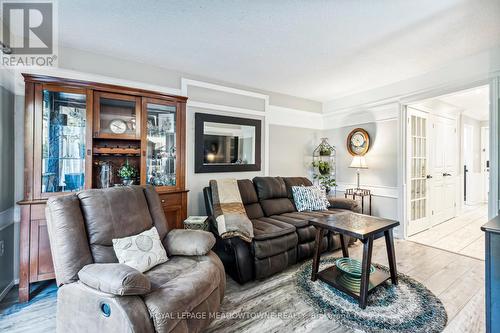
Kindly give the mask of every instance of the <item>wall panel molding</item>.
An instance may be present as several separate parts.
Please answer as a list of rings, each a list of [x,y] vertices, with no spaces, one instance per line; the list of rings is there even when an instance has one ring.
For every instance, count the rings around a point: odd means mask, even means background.
[[[379,185],[371,185],[360,185],[364,189],[369,189],[373,196],[390,198],[394,199],[398,199],[398,191],[399,191],[398,187],[394,187]],[[345,192],[346,189],[351,188],[356,188],[356,183],[346,183],[338,182],[337,185],[337,192]]]
[[[283,126],[304,128],[322,130],[324,129],[324,115],[320,113],[316,113],[271,105],[270,105],[269,109],[269,113],[268,120],[270,124]]]
[[[0,230],[2,230],[14,223],[14,207],[7,208],[9,209],[0,212]]]
[[[369,123],[393,120],[397,120],[400,112],[399,103],[392,102],[384,105],[371,108],[367,107],[354,108],[340,112],[332,112],[323,114],[324,122],[324,129],[333,129]]]

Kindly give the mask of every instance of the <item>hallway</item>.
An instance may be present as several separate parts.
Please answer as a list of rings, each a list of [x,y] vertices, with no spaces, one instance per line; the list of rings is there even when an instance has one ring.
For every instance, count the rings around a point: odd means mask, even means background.
[[[484,260],[485,247],[484,242],[484,233],[479,228],[488,221],[487,216],[488,206],[484,204],[472,206],[464,206],[462,213],[458,216],[408,238],[408,240],[418,243],[461,254],[479,259]]]

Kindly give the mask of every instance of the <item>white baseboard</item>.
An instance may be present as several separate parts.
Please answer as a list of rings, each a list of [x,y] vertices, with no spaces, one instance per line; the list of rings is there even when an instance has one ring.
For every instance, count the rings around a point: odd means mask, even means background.
[[[4,300],[3,299],[14,286],[16,284],[14,280],[12,280],[0,293],[0,301]]]

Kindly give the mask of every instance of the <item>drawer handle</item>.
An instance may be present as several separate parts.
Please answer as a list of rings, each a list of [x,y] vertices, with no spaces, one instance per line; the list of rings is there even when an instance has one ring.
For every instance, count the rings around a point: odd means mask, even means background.
[[[161,202],[164,203],[165,203],[165,199],[161,199]]]

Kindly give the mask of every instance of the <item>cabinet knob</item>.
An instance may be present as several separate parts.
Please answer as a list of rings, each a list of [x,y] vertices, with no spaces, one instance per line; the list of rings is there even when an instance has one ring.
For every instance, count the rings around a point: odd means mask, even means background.
[[[165,203],[165,199],[161,199],[161,202],[164,203]]]

